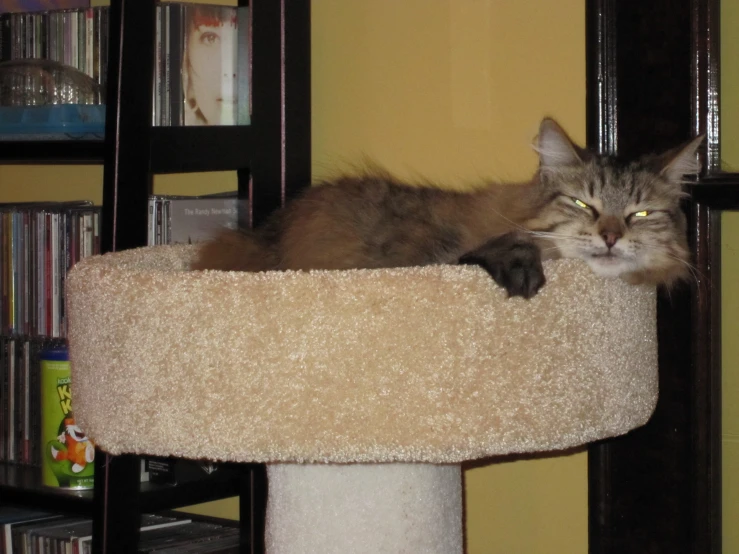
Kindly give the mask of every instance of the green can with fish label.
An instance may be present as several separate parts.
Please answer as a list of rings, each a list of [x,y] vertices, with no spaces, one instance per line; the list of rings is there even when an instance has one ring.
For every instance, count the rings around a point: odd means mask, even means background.
[[[72,407],[71,374],[67,347],[55,347],[43,350],[40,355],[41,375],[41,425],[42,463],[42,483],[47,486],[68,489],[89,489],[93,487],[95,450],[93,444],[76,424]]]

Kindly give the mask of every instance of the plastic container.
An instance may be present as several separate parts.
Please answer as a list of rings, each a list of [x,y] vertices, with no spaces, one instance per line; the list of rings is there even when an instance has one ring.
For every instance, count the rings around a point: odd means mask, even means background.
[[[105,105],[61,104],[59,105],[22,106],[0,106],[0,140],[82,140],[102,139],[104,135],[105,123]]]
[[[94,486],[94,445],[75,423],[72,405],[70,365],[67,347],[56,347],[43,350],[40,355],[41,367],[41,433],[42,455],[42,481],[45,486],[69,489],[88,489]]]

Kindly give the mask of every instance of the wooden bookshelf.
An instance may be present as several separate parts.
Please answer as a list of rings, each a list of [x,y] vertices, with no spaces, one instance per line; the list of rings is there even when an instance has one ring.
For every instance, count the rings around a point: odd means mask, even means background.
[[[252,128],[247,126],[209,126],[207,127],[152,127],[151,132],[151,171],[156,174],[181,173],[200,171],[218,171],[247,169],[250,165],[250,158],[245,154],[252,149]]]
[[[715,554],[722,553],[721,380],[721,213],[739,208],[739,173],[724,172],[721,161],[721,103],[736,101],[732,98],[721,98],[720,0],[657,0],[645,3],[592,0],[587,2],[588,95],[588,145],[601,151],[624,155],[655,150],[698,135],[706,135],[700,154],[703,171],[696,183],[689,184],[685,203],[694,277],[689,285],[658,295],[657,306],[659,373],[659,401],[649,423],[625,436],[592,444],[589,448],[589,552],[616,554],[627,552],[687,552]],[[655,35],[655,27],[665,31]]]
[[[87,515],[92,515],[92,504],[93,490],[77,491],[52,488],[42,485],[40,468],[8,464],[0,464],[0,499],[5,503],[48,510]]]
[[[98,141],[0,141],[0,164],[103,164],[102,252],[114,251],[146,245],[148,202],[155,174],[230,170],[237,170],[239,195],[247,200],[257,222],[310,182],[310,0],[275,2],[268,0],[239,0],[239,6],[250,5],[251,122],[250,126],[156,127],[151,124],[155,34],[155,0],[111,0],[109,16],[108,77],[105,140]],[[169,487],[140,482],[140,458],[132,455],[112,456],[97,450],[94,491],[69,491],[42,486],[39,469],[0,463],[0,502],[87,515],[93,518],[93,553],[135,552],[140,513],[160,511],[239,495],[243,551],[257,554],[264,551],[263,537],[266,497],[266,471],[263,465],[242,464],[226,478],[213,477]]]
[[[10,464],[0,464],[0,497],[4,503],[94,517],[94,491],[90,489],[86,490],[73,490],[49,487],[42,484],[40,468]],[[157,512],[194,504],[216,500],[233,496],[239,489],[240,478],[231,471],[225,476],[214,475],[200,480],[174,485],[167,485],[142,482],[139,488],[141,512]]]
[[[0,141],[0,163],[7,164],[35,164],[56,165],[79,164],[102,164],[104,160],[104,140],[50,140],[48,141]]]

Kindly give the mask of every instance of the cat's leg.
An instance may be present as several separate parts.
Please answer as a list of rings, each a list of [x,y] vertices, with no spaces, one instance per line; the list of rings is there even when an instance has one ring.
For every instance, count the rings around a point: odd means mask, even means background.
[[[543,272],[541,250],[530,235],[520,232],[511,232],[490,240],[476,249],[463,255],[459,260],[459,264],[478,265],[485,269],[499,285],[506,289],[509,296],[522,296],[527,299],[533,297],[545,283],[545,277]]]

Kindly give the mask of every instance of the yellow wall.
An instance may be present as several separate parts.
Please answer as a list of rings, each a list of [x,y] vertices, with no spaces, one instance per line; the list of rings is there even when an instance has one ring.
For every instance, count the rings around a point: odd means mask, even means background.
[[[739,327],[739,262],[739,212],[725,212],[722,217],[722,383],[722,475],[723,507],[722,511],[723,523],[723,553],[730,554],[739,552],[739,529],[736,524],[739,514],[739,343],[736,339],[736,334]]]
[[[100,204],[102,200],[102,184],[103,174],[101,166],[17,166],[0,164],[0,202],[49,201],[57,201],[79,199],[88,199]],[[237,184],[235,172],[216,172],[212,173],[195,173],[180,175],[165,175],[155,176],[154,189],[157,194],[178,194],[193,195],[236,190]]]
[[[408,175],[419,174],[453,182],[489,175],[511,180],[529,177],[535,166],[535,158],[529,146],[542,114],[557,116],[578,140],[584,139],[585,116],[584,7],[581,1],[544,2],[522,2],[515,0],[420,0],[357,2],[318,0],[313,2],[313,124],[314,170],[320,176],[338,164],[356,161],[362,154],[379,161],[392,170]]]
[[[344,0],[313,0],[312,15],[312,106],[313,172],[319,178],[368,157],[402,176],[422,176],[457,188],[486,176],[504,180],[524,180],[535,170],[536,158],[529,145],[542,115],[554,115],[580,143],[585,139],[585,109],[584,3],[580,0],[522,2],[518,0],[376,0],[372,2],[348,2]],[[585,454],[534,461],[495,464],[465,472],[469,554],[578,554],[587,552],[587,491]],[[50,196],[79,197],[68,189],[78,181],[97,191],[102,174],[94,168],[67,168],[61,187],[58,170],[0,167],[0,198],[32,199],[26,183],[40,184]],[[236,188],[232,174],[222,179],[197,177],[190,192],[202,186],[223,190]],[[158,181],[158,192],[181,191],[170,177]],[[218,514],[236,514],[236,502],[217,503]],[[23,183],[23,190],[12,194],[10,188]]]

